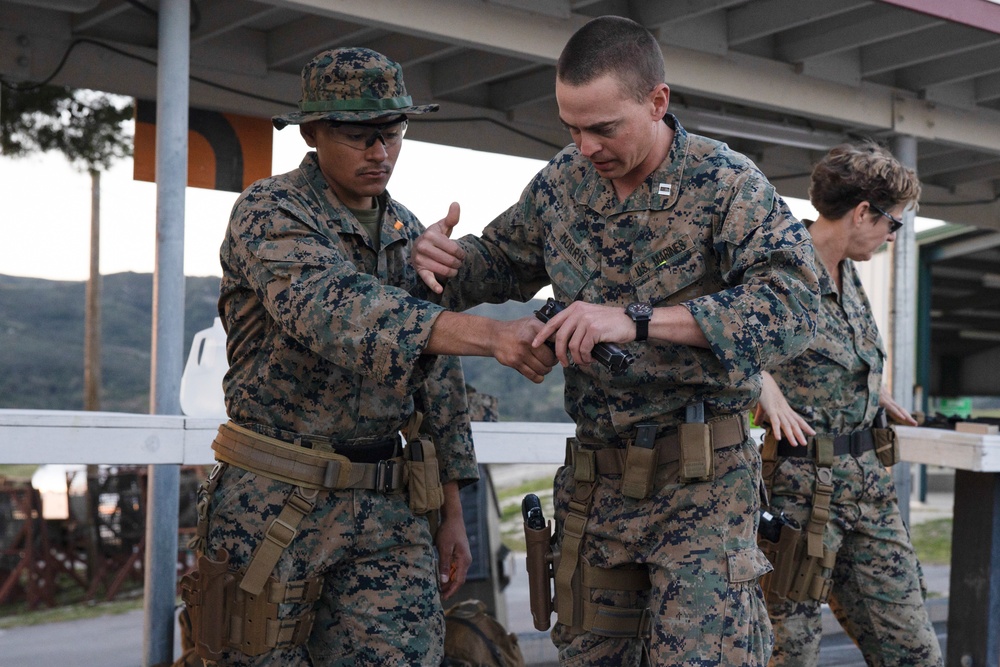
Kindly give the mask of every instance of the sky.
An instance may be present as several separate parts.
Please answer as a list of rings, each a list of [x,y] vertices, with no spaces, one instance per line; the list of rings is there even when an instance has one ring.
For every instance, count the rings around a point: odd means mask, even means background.
[[[86,281],[89,270],[90,176],[74,170],[60,154],[46,154],[16,160],[0,156],[0,192],[4,195],[0,223],[0,274],[60,280]],[[461,220],[453,236],[480,232],[484,225],[518,199],[523,187],[542,165],[541,161],[405,140],[388,191],[428,226],[445,215],[451,201],[458,201],[462,208]],[[129,271],[152,274],[155,261],[155,184],[132,180],[132,160],[124,160],[101,176],[101,273],[108,274]],[[236,194],[188,187],[186,191],[185,274],[191,276],[220,276],[218,250]],[[296,168],[307,148],[294,127],[274,133],[273,174]],[[787,199],[794,215],[811,219],[816,214],[807,200]],[[918,218],[918,230],[926,224]]]
[[[13,160],[0,155],[0,188],[4,200],[0,222],[0,274],[62,280],[86,280],[89,271],[90,177],[74,170],[60,154],[51,154]],[[444,217],[451,201],[459,201],[463,217],[454,234],[478,233],[486,223],[517,200],[524,186],[544,163],[540,161],[405,140],[388,191],[428,225]],[[152,273],[155,261],[156,185],[132,180],[132,160],[120,161],[101,177],[101,273],[108,274],[129,271]],[[185,196],[185,274],[191,276],[221,276],[218,251],[236,194],[188,187]],[[308,148],[293,127],[274,134],[273,174],[295,169]]]

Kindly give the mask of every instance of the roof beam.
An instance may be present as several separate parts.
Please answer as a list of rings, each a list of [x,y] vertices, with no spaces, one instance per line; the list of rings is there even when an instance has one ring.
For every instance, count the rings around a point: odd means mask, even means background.
[[[493,4],[498,6],[507,7],[539,14],[561,18],[568,18],[571,12],[571,8],[569,0],[486,0],[489,4]]]
[[[533,73],[497,84],[490,85],[488,96],[490,107],[505,111],[510,111],[519,107],[537,103],[549,99],[554,98],[555,74],[554,68],[546,66]]]
[[[1000,99],[1000,72],[977,78],[974,83],[974,95],[976,103],[980,104]]]
[[[959,237],[954,240],[943,242],[928,250],[928,258],[930,262],[939,262],[957,257],[961,257],[973,253],[994,248],[1000,246],[1000,233],[992,233],[984,235],[979,235],[972,238]],[[935,270],[943,270],[947,273],[952,269],[944,267]]]
[[[725,10],[731,7],[744,4],[746,0],[674,0],[670,2],[637,3],[634,20],[651,30],[666,25],[687,21],[712,13]]]
[[[196,29],[190,38],[191,44],[202,43],[226,34],[255,21],[286,11],[277,7],[253,3],[222,1],[222,2],[200,3],[200,13],[201,19]]]
[[[272,68],[298,68],[319,52],[336,44],[346,45],[366,37],[371,38],[380,34],[374,28],[359,23],[316,16],[305,16],[268,32],[267,49],[267,61]]]
[[[411,35],[404,35],[392,33],[367,41],[367,47],[384,54],[401,64],[405,71],[429,60],[435,60],[439,58],[445,58],[463,51],[461,47],[455,46],[442,42],[421,39]]]
[[[79,15],[73,16],[71,20],[74,32],[81,32],[89,30],[131,9],[135,9],[129,3],[119,0],[105,0],[92,10]]]
[[[572,15],[568,18],[557,18],[484,3],[452,0],[340,0],[334,4],[326,0],[286,0],[286,5],[313,15],[331,16],[368,25],[376,25],[399,32],[433,38],[498,53],[536,57],[554,64],[562,48],[575,31],[586,23],[590,17]],[[441,16],[448,16],[448,21],[442,21]]]
[[[729,45],[736,45],[792,29],[820,19],[833,17],[843,13],[852,12],[872,5],[871,0],[756,0],[727,12]]]
[[[918,174],[921,179],[928,179],[966,169],[972,169],[992,165],[998,162],[997,156],[980,153],[974,153],[970,151],[955,151],[950,154],[935,157],[931,159],[918,159]]]
[[[431,79],[432,92],[436,98],[501,79],[510,78],[537,67],[537,63],[523,59],[497,54],[480,54],[474,55],[466,50],[449,59],[437,62],[432,66]]]
[[[835,54],[925,29],[942,22],[919,14],[906,13],[902,14],[882,5],[861,11],[841,15],[825,21],[816,22],[807,29],[797,31],[779,40],[777,51],[781,57],[789,62],[800,63],[810,59]]]
[[[1000,71],[1000,46],[986,45],[964,53],[940,59],[903,70],[897,74],[897,83],[911,89],[922,90],[933,86],[964,81]]]
[[[936,25],[893,39],[863,47],[861,51],[862,77],[870,77],[904,67],[913,66],[939,58],[964,53],[979,47],[994,44],[1000,44],[1000,36],[953,24]]]
[[[1000,160],[984,165],[980,165],[952,171],[945,175],[939,175],[934,179],[935,183],[943,187],[952,188],[971,183],[993,181],[991,180],[1000,179]]]

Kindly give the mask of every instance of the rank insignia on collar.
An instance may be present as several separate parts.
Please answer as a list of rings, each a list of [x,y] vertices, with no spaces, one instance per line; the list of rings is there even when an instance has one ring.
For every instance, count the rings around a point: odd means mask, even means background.
[[[658,187],[658,195],[663,196],[670,196],[672,191],[672,184],[668,183],[660,183]]]

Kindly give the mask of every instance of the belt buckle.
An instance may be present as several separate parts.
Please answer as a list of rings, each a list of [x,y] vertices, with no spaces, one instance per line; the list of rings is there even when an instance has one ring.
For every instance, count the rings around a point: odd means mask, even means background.
[[[391,460],[380,460],[376,465],[375,486],[375,490],[381,493],[386,494],[390,493],[394,490],[392,477],[396,463]]]

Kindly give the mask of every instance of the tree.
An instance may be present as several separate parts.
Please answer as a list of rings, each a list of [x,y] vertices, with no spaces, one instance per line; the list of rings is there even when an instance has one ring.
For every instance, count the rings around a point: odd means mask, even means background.
[[[100,174],[116,161],[132,156],[132,138],[124,126],[133,116],[133,105],[130,99],[89,90],[78,90],[48,85],[10,86],[6,84],[0,98],[0,148],[7,157],[17,158],[40,152],[59,151],[76,167],[91,174],[91,214],[90,273],[87,283],[85,313],[84,409],[100,410],[101,363],[100,324],[101,277],[99,268],[100,252]]]
[[[134,117],[132,99],[92,91],[45,85],[11,86],[5,83],[0,98],[0,150],[11,158],[24,157],[33,153],[55,151],[61,152],[75,168],[91,175],[91,220],[89,276],[86,289],[84,359],[84,410],[100,410],[101,366],[101,276],[99,267],[100,255],[100,174],[116,161],[132,155],[132,137],[124,125]],[[99,550],[97,528],[92,514],[88,532],[88,568],[92,577],[96,576]],[[88,506],[96,508],[95,497],[92,493],[98,483],[98,465],[87,465]]]

